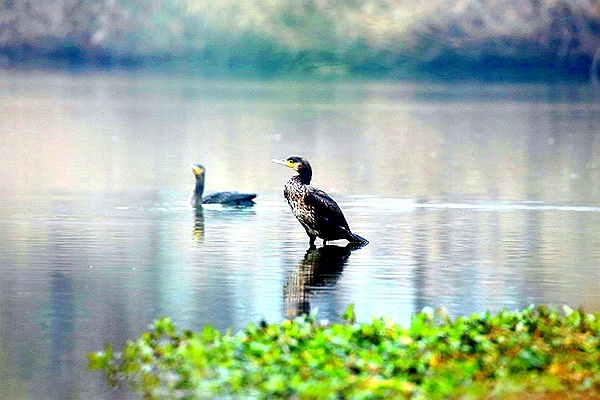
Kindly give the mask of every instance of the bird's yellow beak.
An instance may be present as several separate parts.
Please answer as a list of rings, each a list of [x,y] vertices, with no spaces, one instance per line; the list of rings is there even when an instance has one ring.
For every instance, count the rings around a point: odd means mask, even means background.
[[[287,167],[293,169],[295,169],[295,164],[292,162],[288,160],[286,160],[272,159],[271,162],[274,163],[286,166]]]
[[[191,167],[195,175],[199,175],[203,173],[204,171],[205,170],[197,165],[192,164]]]

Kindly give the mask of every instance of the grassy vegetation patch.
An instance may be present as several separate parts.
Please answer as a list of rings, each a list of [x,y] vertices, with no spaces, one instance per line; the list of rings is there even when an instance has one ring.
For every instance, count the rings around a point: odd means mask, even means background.
[[[89,354],[89,369],[104,371],[107,381],[114,385],[124,380],[146,398],[333,398],[371,399],[382,398],[430,399],[463,398],[521,398],[525,394],[536,398],[577,398],[600,399],[600,315],[566,308],[562,312],[544,307],[480,314],[452,319],[443,311],[416,314],[407,329],[386,318],[373,319],[371,323],[357,323],[351,306],[345,314],[345,322],[338,324],[319,322],[312,317],[302,317],[277,324],[251,324],[243,331],[223,333],[209,326],[196,333],[177,329],[168,318],[155,321],[150,331],[129,342],[117,354],[109,344],[103,351]]]

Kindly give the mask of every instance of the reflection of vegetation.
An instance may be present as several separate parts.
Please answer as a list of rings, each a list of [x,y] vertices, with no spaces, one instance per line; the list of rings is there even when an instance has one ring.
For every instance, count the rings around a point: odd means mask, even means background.
[[[424,1],[356,0],[343,2],[328,0],[269,1],[149,0],[142,2],[119,0],[107,2],[60,0],[49,3],[30,0],[0,3],[0,61],[8,64],[43,60],[102,65],[171,65],[208,73],[235,71],[266,73],[277,71],[348,72],[398,74],[410,67],[465,68],[465,62],[480,66],[556,69],[587,74],[600,57],[599,44],[600,8],[595,0],[568,1],[564,0],[495,1],[487,0],[444,0]]]
[[[167,318],[156,321],[152,329],[136,340],[128,342],[121,353],[114,353],[110,345],[102,352],[89,354],[90,368],[104,370],[109,381],[125,380],[148,398],[235,396],[259,398],[281,397],[302,398],[480,398],[492,395],[498,398],[519,398],[525,393],[571,395],[577,393],[591,399],[600,397],[600,315],[565,309],[566,315],[543,308],[513,312],[485,313],[452,320],[442,312],[416,314],[407,330],[387,319],[376,319],[369,323],[355,323],[352,306],[345,314],[346,323],[329,325],[316,322],[310,318],[299,318],[276,324],[249,325],[243,332],[223,334],[208,326],[200,333],[177,330]]]

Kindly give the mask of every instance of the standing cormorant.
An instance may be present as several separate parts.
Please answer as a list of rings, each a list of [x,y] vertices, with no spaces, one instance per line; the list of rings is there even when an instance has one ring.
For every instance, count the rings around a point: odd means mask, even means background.
[[[204,204],[218,204],[236,206],[250,206],[255,204],[253,200],[257,195],[252,193],[252,194],[236,192],[217,192],[204,197],[203,196],[205,177],[205,168],[199,164],[193,164],[191,165],[195,178],[195,186],[190,195],[190,202],[192,206],[198,206]]]
[[[345,239],[352,243],[358,243],[364,246],[369,242],[360,236],[352,233],[346,220],[337,203],[325,192],[311,185],[312,171],[310,164],[305,158],[293,156],[283,160],[272,159],[271,162],[283,165],[295,170],[298,174],[291,177],[284,186],[284,195],[293,213],[305,230],[310,239],[310,246],[314,248],[316,236],[322,238],[325,244],[330,240]]]

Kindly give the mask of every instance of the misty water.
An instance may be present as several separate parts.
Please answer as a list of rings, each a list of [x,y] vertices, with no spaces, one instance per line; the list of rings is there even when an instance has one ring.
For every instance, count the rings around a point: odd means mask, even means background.
[[[538,305],[581,307],[600,312],[600,90],[583,84],[523,84],[402,82],[205,80],[198,78],[136,74],[60,74],[3,72],[0,84],[0,346],[0,387],[7,398],[105,399],[133,397],[129,392],[110,390],[99,373],[86,371],[86,354],[112,342],[117,348],[146,329],[153,319],[169,315],[180,328],[198,330],[208,323],[221,329],[240,329],[251,322],[275,322],[307,311],[335,322],[351,302],[361,322],[384,314],[403,324],[425,307],[445,307],[453,316]],[[293,171],[268,161],[293,155],[307,156],[313,167],[313,184],[327,191],[342,207],[353,231],[371,241],[366,247],[351,252],[342,241],[309,252],[308,238],[283,199],[282,187]],[[190,207],[187,199],[193,183],[191,162],[201,162],[207,169],[206,193],[230,189],[259,194],[252,208]]]

